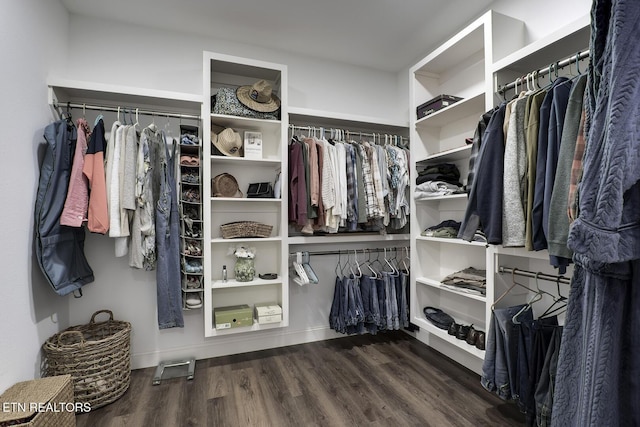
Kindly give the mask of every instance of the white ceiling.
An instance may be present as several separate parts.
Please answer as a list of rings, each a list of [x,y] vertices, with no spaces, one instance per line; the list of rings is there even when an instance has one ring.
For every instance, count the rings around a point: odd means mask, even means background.
[[[330,59],[386,71],[396,72],[410,65],[487,10],[491,0],[222,0],[60,0],[71,13],[135,24],[198,34],[295,53],[301,53],[323,59]]]

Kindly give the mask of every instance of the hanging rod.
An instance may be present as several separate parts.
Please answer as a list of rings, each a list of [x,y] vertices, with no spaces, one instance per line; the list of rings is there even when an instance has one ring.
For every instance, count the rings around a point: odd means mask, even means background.
[[[551,73],[554,69],[557,72],[558,69],[563,68],[569,64],[576,63],[590,56],[589,49],[585,51],[579,52],[575,55],[558,62],[552,63],[547,67],[539,69],[533,72],[528,74],[529,75],[533,74],[535,78]],[[498,88],[497,93],[503,93],[515,87],[521,80],[522,84],[526,84],[526,80],[523,81],[522,78],[516,80]]]
[[[399,144],[409,143],[409,139],[410,138],[395,134],[375,133],[370,133],[358,131],[352,131],[336,127],[312,126],[301,126],[290,124],[288,128],[295,130],[301,130],[313,132],[322,130],[325,134],[329,133],[333,130],[341,130],[348,134],[352,134],[356,135],[369,137],[381,139],[381,136],[389,136],[393,138],[400,138]]]
[[[400,250],[409,252],[409,249],[406,247],[386,247],[388,248],[376,248],[360,250],[349,250],[327,251],[301,251],[290,253],[289,256],[296,256],[298,252],[303,252],[308,254],[311,256],[334,255],[343,255],[354,254],[354,251],[358,254],[367,253],[373,253],[384,252],[385,249],[388,251],[398,251]]]
[[[539,272],[535,272],[513,268],[501,266],[499,268],[499,273],[510,274],[514,274],[520,276],[539,279],[548,281],[561,283],[569,285],[571,282],[571,278],[563,276],[551,275]]]
[[[127,107],[120,107],[83,104],[57,101],[52,105],[57,109],[63,112],[65,108],[97,111],[124,112],[125,111],[150,116],[168,117],[182,119],[200,120],[202,118],[198,115],[184,114],[181,113],[165,112],[138,109]]]

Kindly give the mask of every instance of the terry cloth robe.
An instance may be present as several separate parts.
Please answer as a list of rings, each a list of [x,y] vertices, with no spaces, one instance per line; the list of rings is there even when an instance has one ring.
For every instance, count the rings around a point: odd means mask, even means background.
[[[579,197],[579,216],[571,225],[568,245],[574,252],[575,265],[559,357],[552,417],[552,426],[623,426],[640,425],[640,253],[640,27],[640,3],[636,0],[594,0],[592,7],[590,61],[585,108],[588,120],[587,139]]]

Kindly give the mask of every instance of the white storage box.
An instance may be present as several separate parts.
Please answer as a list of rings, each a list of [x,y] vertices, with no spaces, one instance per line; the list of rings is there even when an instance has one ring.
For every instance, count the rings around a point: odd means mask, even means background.
[[[278,304],[274,303],[264,303],[260,304],[255,304],[255,317],[259,324],[278,323],[282,321],[282,308]]]

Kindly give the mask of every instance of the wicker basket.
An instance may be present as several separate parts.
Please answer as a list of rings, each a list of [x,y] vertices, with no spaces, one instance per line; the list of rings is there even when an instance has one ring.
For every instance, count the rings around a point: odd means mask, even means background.
[[[130,341],[131,325],[127,322],[113,320],[113,313],[109,310],[100,310],[93,314],[89,324],[70,327],[51,337],[44,343],[43,377],[70,374],[73,380],[74,397],[76,402],[87,402],[94,409],[111,403],[123,395],[130,385]],[[109,313],[109,320],[96,323],[95,317],[101,313]]]
[[[233,222],[221,225],[221,231],[222,237],[226,239],[239,238],[265,238],[270,236],[273,228],[273,226],[251,221],[240,221],[236,222]]]

